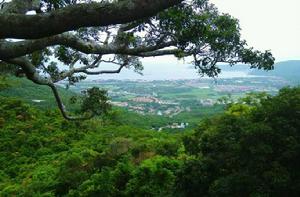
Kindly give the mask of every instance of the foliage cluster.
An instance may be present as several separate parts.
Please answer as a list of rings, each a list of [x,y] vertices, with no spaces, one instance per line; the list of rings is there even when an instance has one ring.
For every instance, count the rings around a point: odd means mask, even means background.
[[[283,88],[277,96],[250,96],[229,107],[224,114],[218,115],[202,121],[197,129],[192,133],[171,134],[145,130],[129,125],[119,125],[113,119],[104,121],[95,119],[82,122],[69,122],[65,120],[56,112],[36,109],[18,100],[1,97],[0,108],[0,196],[298,196],[300,187],[300,88]]]

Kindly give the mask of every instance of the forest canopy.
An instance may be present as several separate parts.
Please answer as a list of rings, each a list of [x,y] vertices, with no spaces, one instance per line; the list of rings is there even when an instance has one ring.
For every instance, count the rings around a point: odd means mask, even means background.
[[[174,133],[156,132],[140,129],[126,123],[121,125],[113,120],[99,124],[99,120],[91,120],[80,122],[72,122],[64,120],[57,112],[41,110],[32,107],[19,100],[0,97],[0,196],[30,196],[34,195],[49,196],[203,196],[298,196],[300,187],[300,113],[300,88],[283,88],[277,96],[263,95],[250,95],[238,103],[229,105],[227,110],[223,113],[201,121],[199,126],[194,132]]]

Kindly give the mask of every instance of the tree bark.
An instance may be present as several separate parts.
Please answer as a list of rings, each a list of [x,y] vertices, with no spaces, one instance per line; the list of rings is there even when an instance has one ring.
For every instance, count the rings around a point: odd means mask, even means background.
[[[59,34],[83,27],[102,26],[127,23],[139,19],[152,16],[163,10],[178,4],[184,0],[126,0],[113,3],[91,3],[71,5],[51,12],[34,15],[14,14],[0,13],[0,39],[6,38],[29,39],[36,39]]]

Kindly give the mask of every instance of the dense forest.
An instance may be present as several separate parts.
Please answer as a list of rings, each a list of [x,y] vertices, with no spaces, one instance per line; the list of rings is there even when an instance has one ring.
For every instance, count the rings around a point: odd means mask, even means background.
[[[0,196],[298,196],[300,189],[300,87],[283,89],[275,96],[263,94],[254,94],[247,96],[236,103],[228,104],[224,113],[199,121],[199,126],[194,131],[169,133],[145,130],[129,124],[119,122],[112,117],[102,118],[96,118],[86,121],[68,121],[62,118],[57,110],[43,110],[38,107],[34,107],[21,100],[8,97],[0,97]]]

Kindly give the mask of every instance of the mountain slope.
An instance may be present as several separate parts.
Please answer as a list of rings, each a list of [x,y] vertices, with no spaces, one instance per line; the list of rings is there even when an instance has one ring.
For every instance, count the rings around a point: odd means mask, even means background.
[[[274,70],[270,71],[256,70],[254,70],[250,73],[253,75],[268,76],[272,76],[281,77],[286,79],[296,81],[294,80],[299,81],[300,77],[300,60],[291,60],[289,61],[279,62],[274,65]]]
[[[8,77],[6,81],[8,82],[9,86],[9,87],[5,89],[0,91],[0,96],[9,97],[21,98],[26,102],[34,105],[39,107],[53,109],[51,108],[56,108],[56,104],[55,99],[50,88],[46,86],[37,85],[30,81],[24,78],[10,77]],[[71,97],[76,96],[76,93],[67,90],[59,87],[58,89],[61,97],[66,105],[68,106],[68,102]]]

